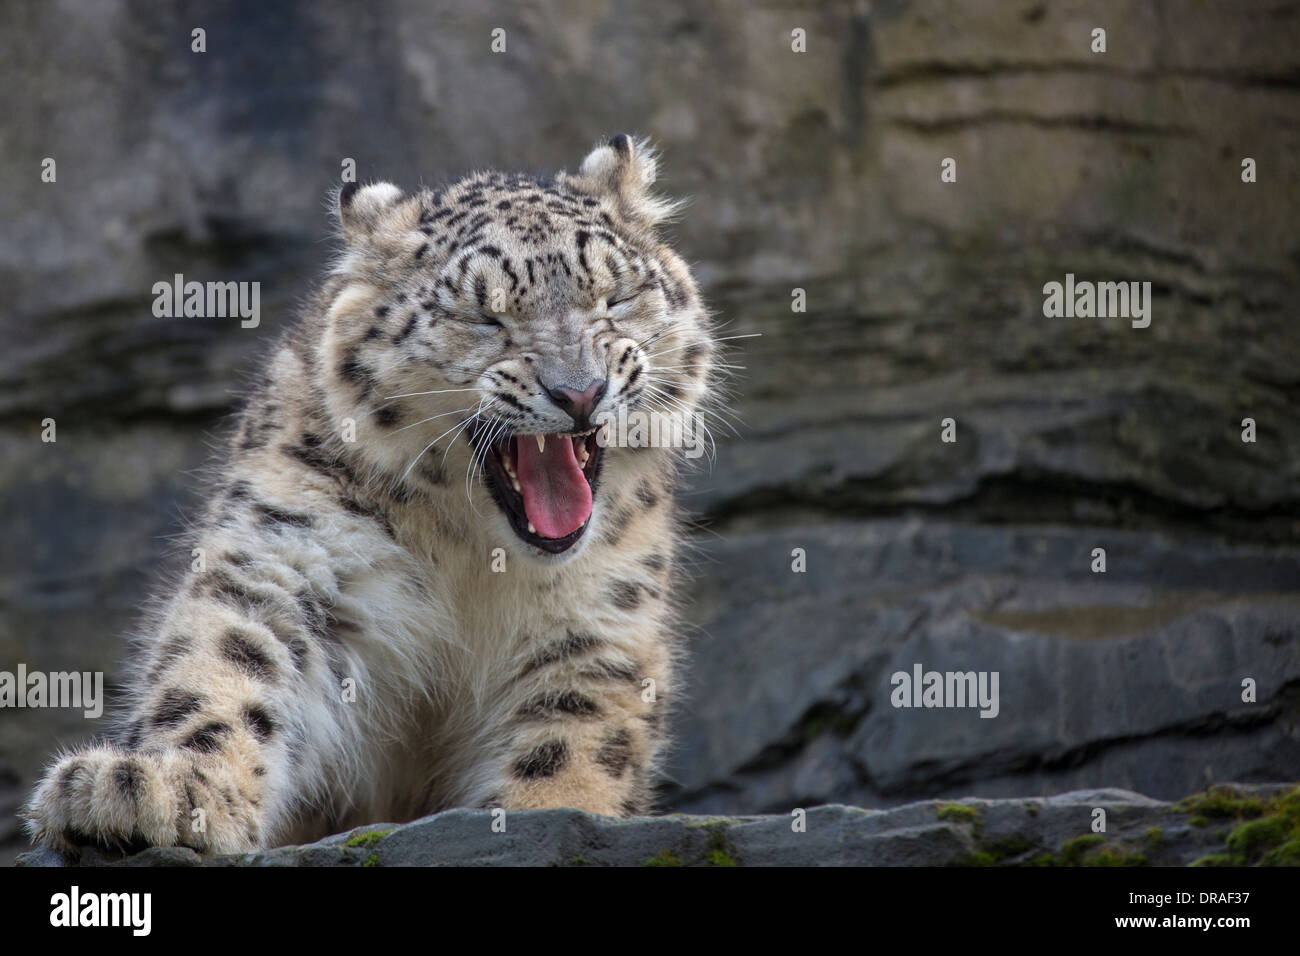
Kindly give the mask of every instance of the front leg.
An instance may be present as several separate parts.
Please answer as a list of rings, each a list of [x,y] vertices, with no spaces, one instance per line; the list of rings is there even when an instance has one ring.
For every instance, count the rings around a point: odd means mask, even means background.
[[[571,630],[541,648],[524,667],[510,692],[514,705],[509,720],[509,742],[496,793],[502,807],[519,810],[569,807],[609,816],[628,816],[648,812],[652,799],[650,779],[663,744],[662,725],[663,692],[667,676],[667,656],[651,645],[631,651],[590,633]]]
[[[132,851],[148,846],[186,846],[205,853],[240,853],[270,844],[322,792],[324,756],[310,753],[307,739],[341,740],[348,709],[339,705],[325,643],[320,637],[325,610],[304,581],[298,589],[286,581],[292,571],[267,560],[255,566],[249,557],[218,550],[212,569],[192,576],[159,628],[151,664],[137,679],[133,719],[117,739],[80,747],[54,763],[23,811],[33,840],[51,849],[73,853],[84,844]]]

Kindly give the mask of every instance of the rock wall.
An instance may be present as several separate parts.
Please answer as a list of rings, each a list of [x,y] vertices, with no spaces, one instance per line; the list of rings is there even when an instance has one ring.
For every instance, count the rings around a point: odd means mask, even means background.
[[[733,343],[736,437],[719,428],[716,464],[695,477],[682,500],[700,516],[689,603],[692,682],[663,804],[690,812],[753,813],[829,801],[884,806],[922,797],[1042,795],[1066,788],[1123,787],[1170,800],[1213,780],[1288,781],[1300,776],[1299,530],[1300,526],[1300,255],[1299,4],[1101,2],[546,3],[463,9],[413,2],[318,2],[143,5],[126,2],[9,5],[0,10],[0,170],[11,187],[0,193],[0,527],[0,669],[103,670],[111,683],[154,569],[183,559],[168,544],[195,500],[195,476],[251,368],[320,273],[330,248],[322,199],[349,157],[361,176],[414,184],[489,165],[545,170],[574,165],[597,137],[624,129],[651,134],[664,149],[665,189],[693,200],[675,234],[723,321]],[[0,845],[20,846],[11,811],[49,753],[94,731],[72,711],[0,711]],[[261,281],[263,323],[153,319],[150,287],[179,271],[189,278]],[[928,669],[1000,671],[1000,714],[891,708],[890,675],[920,662]],[[1152,321],[1044,318],[1042,286],[1065,277],[1151,282]],[[1092,28],[1107,29],[1107,53],[1090,52]],[[58,443],[38,440],[44,418],[57,419]],[[1107,549],[1107,573],[1090,572],[1093,548]],[[207,53],[190,52],[193,28],[206,29]],[[1241,182],[1242,158],[1257,161],[1258,182]],[[792,549],[805,549],[808,573],[791,573]],[[807,53],[791,52],[793,28],[807,31]],[[951,417],[958,442],[940,442],[940,420]],[[943,158],[956,159],[956,183],[939,179]],[[57,182],[40,181],[44,158],[57,160]],[[489,52],[495,27],[506,29],[506,52]],[[1257,442],[1240,441],[1245,417],[1257,421]],[[1257,682],[1256,701],[1242,702],[1242,679]]]

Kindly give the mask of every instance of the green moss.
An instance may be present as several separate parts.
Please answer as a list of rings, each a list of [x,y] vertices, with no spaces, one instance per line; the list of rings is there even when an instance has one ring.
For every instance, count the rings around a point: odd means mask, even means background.
[[[1220,819],[1246,819],[1259,817],[1264,813],[1265,807],[1264,801],[1257,797],[1244,795],[1235,788],[1226,786],[1216,786],[1202,793],[1186,797],[1171,808],[1171,812],[1189,814],[1197,818]]]
[[[951,803],[942,805],[937,808],[937,818],[943,821],[974,824],[978,822],[979,818],[978,812],[973,808],[960,803]]]
[[[363,862],[363,867],[376,867],[380,866],[379,860],[376,854],[372,854]]]
[[[1065,841],[1062,845],[1060,852],[1060,865],[1072,866],[1080,864],[1085,853],[1091,848],[1104,842],[1104,837],[1099,834],[1087,834]]]
[[[344,847],[362,848],[371,847],[379,842],[392,832],[391,830],[377,830],[356,835],[344,843]]]
[[[706,830],[708,837],[708,846],[702,855],[697,857],[692,853],[688,854],[689,864],[673,850],[666,849],[642,863],[646,866],[657,866],[680,867],[686,866],[735,867],[740,865],[733,853],[727,839],[727,817],[700,822],[687,823],[688,828]]]
[[[1260,865],[1267,866],[1300,866],[1300,838],[1293,838],[1268,852],[1261,861]]]
[[[1035,849],[1039,845],[1036,841],[1023,835],[1013,834],[983,845],[968,858],[959,864],[963,866],[993,866],[1002,864],[1009,860],[1023,855]]]
[[[1248,857],[1260,855],[1265,851],[1284,842],[1289,834],[1291,823],[1285,815],[1277,814],[1246,822],[1233,829],[1226,841],[1229,849]]]
[[[987,843],[987,851],[999,862],[1021,856],[1037,848],[1038,842],[1024,835],[1014,834]]]
[[[1244,794],[1232,787],[1219,787],[1185,799],[1174,806],[1173,811],[1196,813],[1187,823],[1194,826],[1208,826],[1212,820],[1236,823],[1219,833],[1225,841],[1227,852],[1206,855],[1193,862],[1192,866],[1300,865],[1300,786],[1266,799]]]
[[[1147,830],[1145,836],[1147,845],[1152,851],[1157,849],[1163,844],[1163,832],[1161,828],[1157,827],[1152,827]]]
[[[1072,867],[1124,867],[1149,865],[1146,854],[1122,842],[1106,843],[1106,838],[1100,834],[1087,834],[1064,841],[1058,854],[1045,853],[1034,858],[1028,865],[1042,867],[1065,866]],[[1158,839],[1159,829],[1153,828],[1147,831],[1148,845],[1154,839]],[[1153,829],[1158,836],[1152,837]],[[1090,852],[1096,847],[1096,852]]]
[[[1037,804],[1027,804],[1026,807],[1026,811],[1030,816],[1035,817],[1039,814],[1039,808]]]
[[[571,858],[570,864],[574,866],[585,866],[586,862],[585,858],[581,856],[575,856]]]
[[[681,867],[685,865],[673,850],[665,849],[655,856],[648,859],[643,862],[643,866],[652,867]]]
[[[734,867],[738,865],[731,855],[727,841],[725,827],[719,823],[709,827],[709,850],[704,860],[706,866]]]
[[[1291,865],[1283,862],[1288,859],[1295,860],[1300,846],[1300,787],[1268,800],[1263,806],[1263,816],[1240,823],[1228,834],[1226,841],[1229,850],[1248,864]]]
[[[1107,844],[1100,849],[1096,854],[1084,857],[1080,864],[1089,867],[1118,867],[1141,866],[1147,865],[1147,860],[1144,854],[1128,850],[1119,845]]]

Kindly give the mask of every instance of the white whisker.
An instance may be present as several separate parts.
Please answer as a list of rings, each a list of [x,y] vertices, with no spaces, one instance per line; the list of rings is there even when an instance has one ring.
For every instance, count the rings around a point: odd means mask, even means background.
[[[385,401],[403,398],[459,392],[476,391],[480,389],[474,388],[461,388],[457,389],[446,389],[407,393],[384,397]]]
[[[713,343],[756,337],[761,337],[763,333],[751,333],[746,334],[715,338],[711,340]],[[687,343],[650,354],[646,358],[652,358],[700,344],[701,343]]]
[[[467,407],[443,413],[409,424],[393,430],[394,433],[424,424],[446,416],[470,411],[470,407]]]
[[[469,420],[468,418],[466,421],[452,427],[430,442],[425,447],[413,460],[401,477],[404,481],[421,456],[432,447],[443,437],[464,426]]]

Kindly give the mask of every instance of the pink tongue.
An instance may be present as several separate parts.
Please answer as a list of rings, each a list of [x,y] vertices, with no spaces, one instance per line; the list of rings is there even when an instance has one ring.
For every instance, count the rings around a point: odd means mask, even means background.
[[[522,493],[526,515],[541,537],[562,538],[578,530],[590,516],[592,508],[591,489],[577,461],[572,439],[555,436],[546,438],[544,451],[538,451],[536,436],[522,435],[516,439],[516,470]]]

